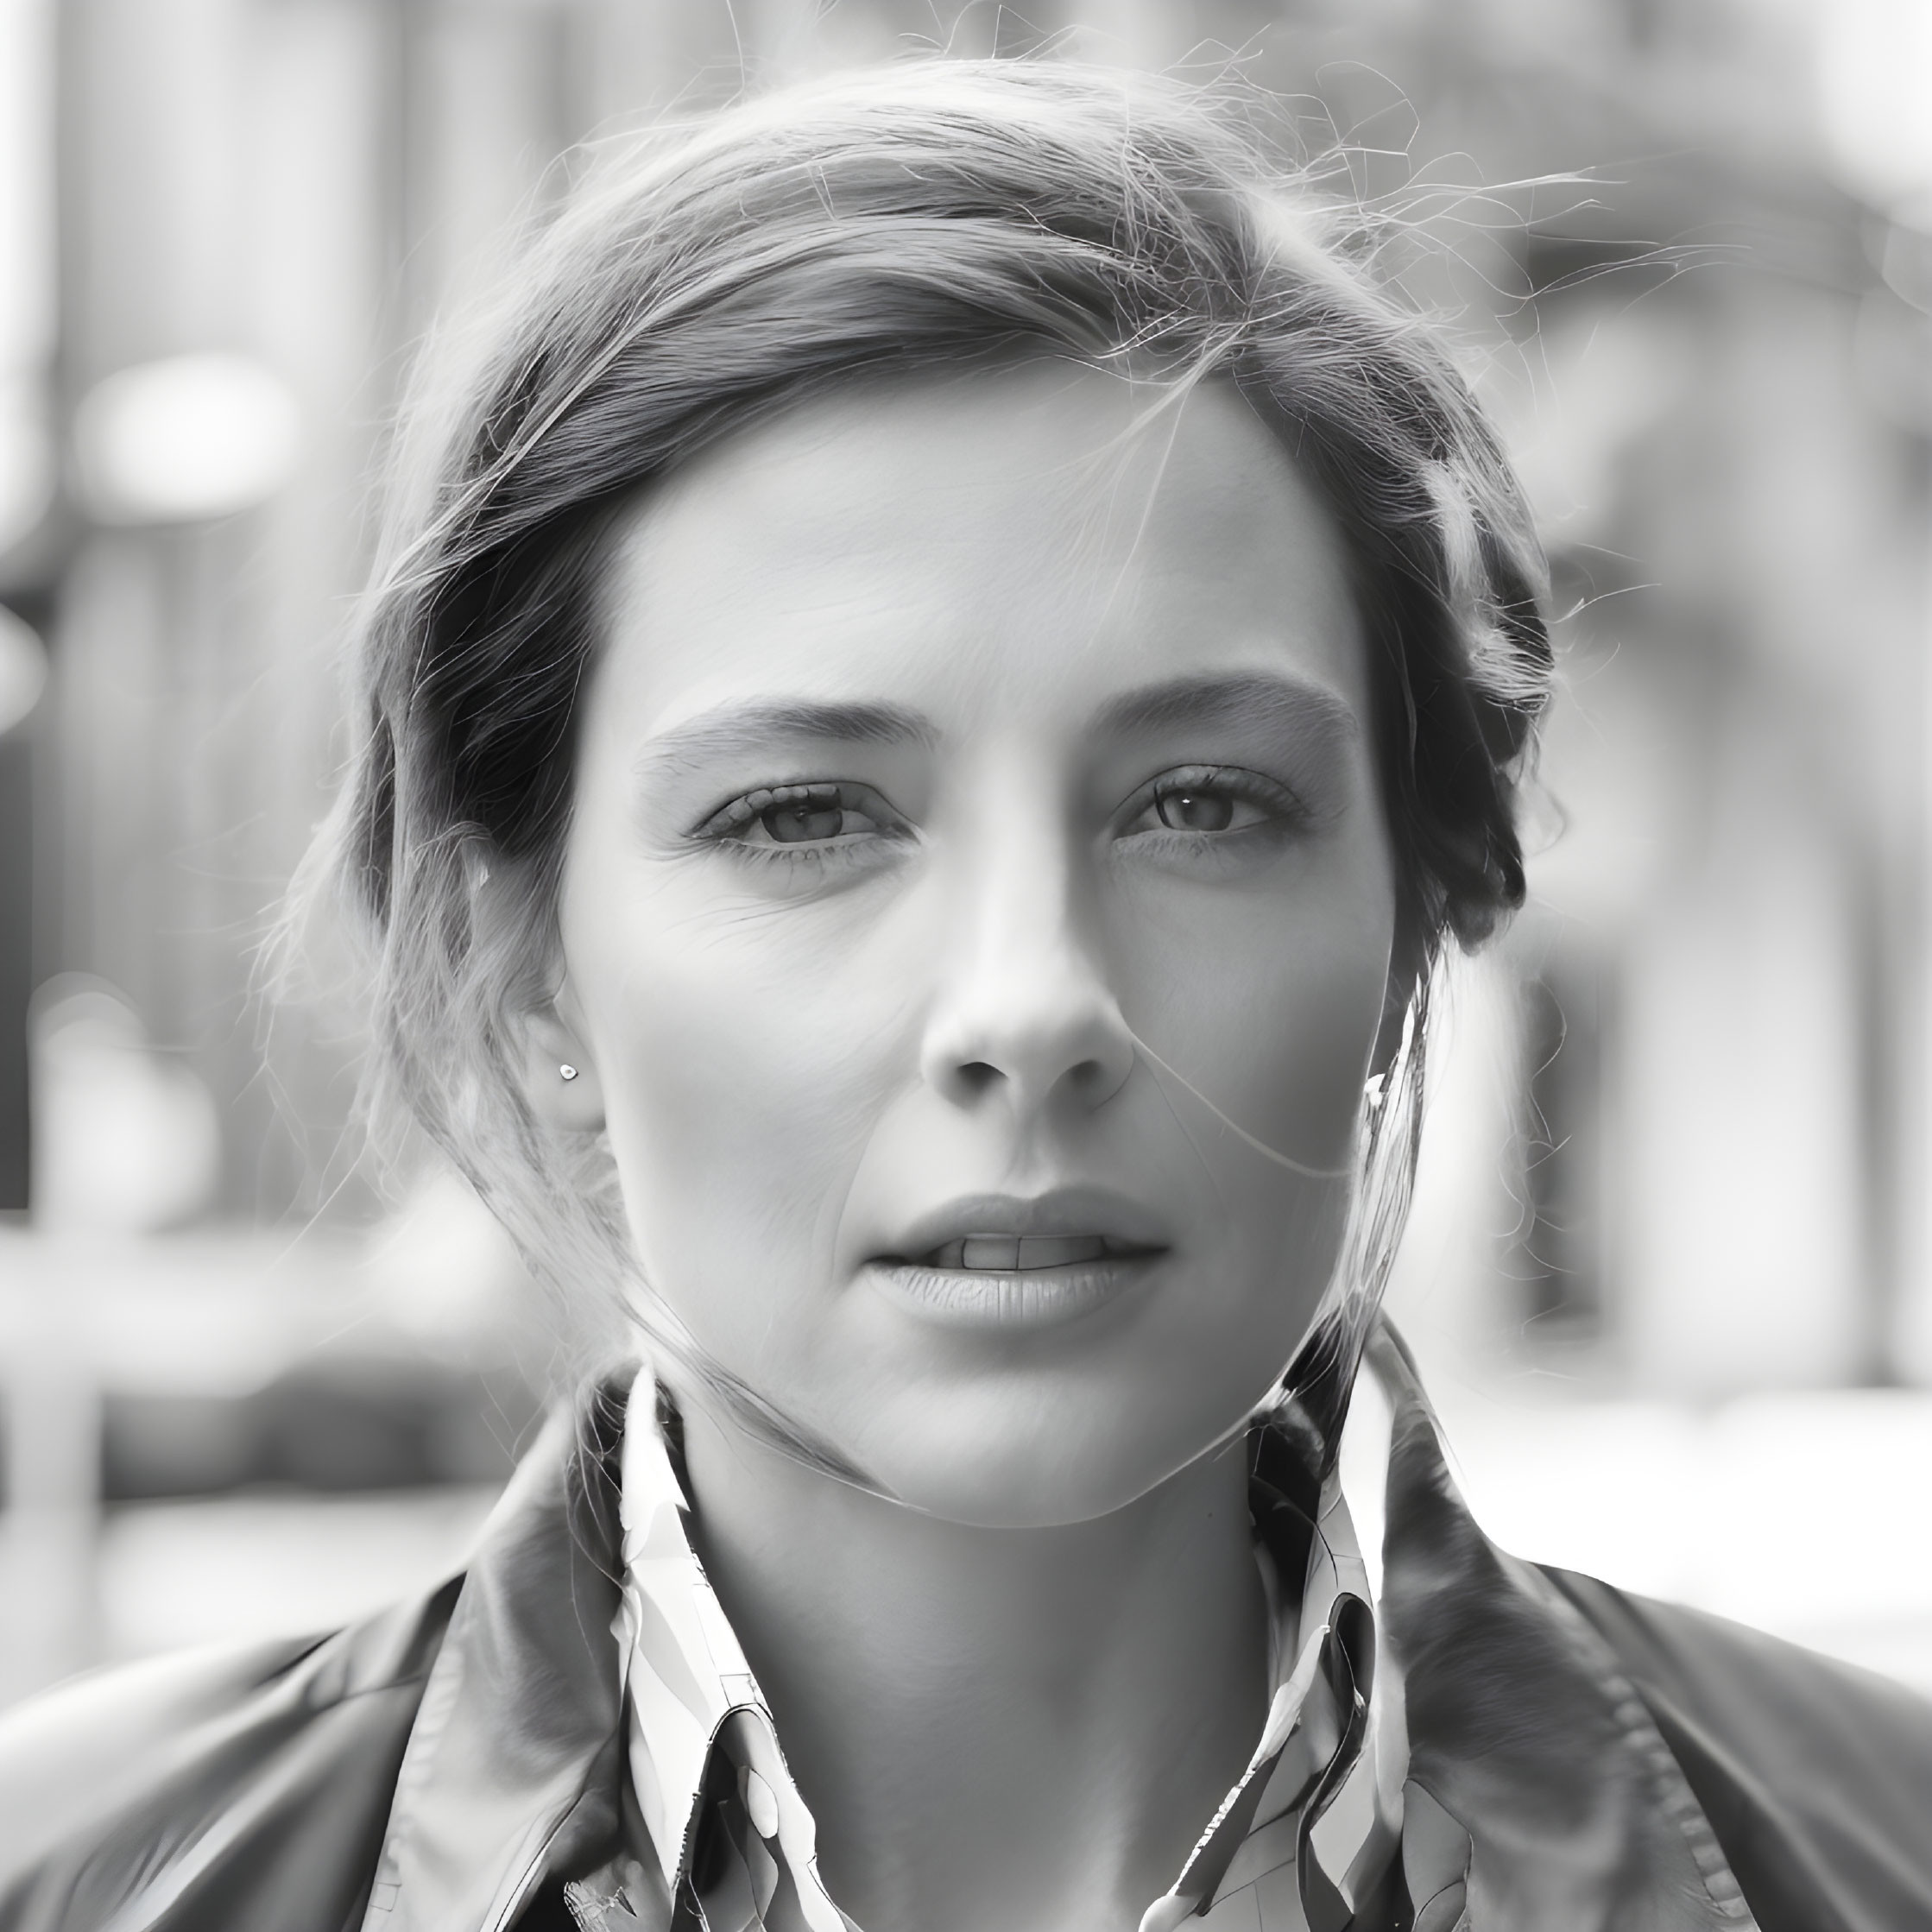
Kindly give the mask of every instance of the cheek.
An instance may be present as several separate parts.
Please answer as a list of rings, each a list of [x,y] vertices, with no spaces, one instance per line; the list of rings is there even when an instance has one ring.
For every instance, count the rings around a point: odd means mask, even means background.
[[[749,1304],[829,1274],[839,1202],[892,1086],[891,1069],[902,1058],[892,981],[849,949],[838,952],[792,920],[780,946],[759,906],[700,928],[671,893],[633,896],[625,918],[590,917],[576,923],[581,944],[565,946],[604,1090],[609,1137],[641,1262],[655,1286],[684,1311],[709,1310],[703,1325],[731,1319],[734,1307],[762,1324],[772,1312]]]
[[[1363,1084],[1385,999],[1392,920],[1373,894],[1336,906],[1313,907],[1293,902],[1222,906],[1196,919],[1140,919],[1119,941],[1125,1016],[1155,1054],[1194,1092],[1187,1098],[1294,1163],[1323,1171],[1345,1165],[1350,1159]]]

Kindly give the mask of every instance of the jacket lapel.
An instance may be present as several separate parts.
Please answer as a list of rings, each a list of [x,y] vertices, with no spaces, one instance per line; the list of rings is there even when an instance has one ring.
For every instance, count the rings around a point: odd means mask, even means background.
[[[1469,1514],[1449,1477],[1433,1416],[1405,1351],[1385,1323],[1371,1345],[1370,1363],[1394,1405],[1382,1609],[1405,1673],[1411,1790],[1426,1795],[1419,1811],[1444,1828],[1450,1821],[1468,1834],[1467,1923],[1481,1929],[1566,1927],[1579,1932],[1746,1932],[1755,1923],[1711,1829],[1656,1726],[1609,1646],[1540,1572],[1494,1548]]]
[[[597,1386],[570,1413],[553,1415],[488,1522],[421,1702],[400,1774],[363,1932],[502,1932],[548,1871],[569,1867],[617,1832],[623,1739],[612,1620],[617,1610],[617,1457],[622,1423],[622,1395]]]

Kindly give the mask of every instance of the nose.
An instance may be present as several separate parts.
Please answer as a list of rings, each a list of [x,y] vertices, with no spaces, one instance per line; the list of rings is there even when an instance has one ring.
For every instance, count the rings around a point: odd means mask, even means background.
[[[1035,849],[1003,854],[968,893],[950,931],[952,965],[943,977],[922,1042],[922,1070],[929,1085],[961,1108],[1002,1099],[1018,1121],[1029,1121],[1054,1108],[1096,1109],[1121,1090],[1135,1063],[1134,1042],[1115,998],[1078,926],[1073,868],[1063,854]]]

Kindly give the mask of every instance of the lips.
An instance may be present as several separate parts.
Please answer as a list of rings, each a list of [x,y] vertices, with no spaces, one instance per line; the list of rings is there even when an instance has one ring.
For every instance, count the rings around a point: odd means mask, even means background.
[[[966,1273],[1026,1273],[1143,1258],[1165,1250],[1165,1231],[1135,1203],[1106,1190],[1077,1187],[1031,1197],[984,1196],[954,1202],[920,1217],[908,1228],[904,1241],[877,1259],[890,1263]]]
[[[1146,1208],[1126,1195],[1091,1186],[1071,1186],[1031,1196],[981,1195],[955,1200],[916,1217],[866,1269],[865,1277],[890,1303],[922,1321],[955,1330],[1012,1335],[1063,1326],[1127,1297],[1156,1279],[1172,1243],[1167,1228]]]

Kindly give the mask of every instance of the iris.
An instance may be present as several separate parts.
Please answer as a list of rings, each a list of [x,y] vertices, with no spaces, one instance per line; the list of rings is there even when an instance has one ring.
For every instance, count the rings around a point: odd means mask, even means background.
[[[1155,804],[1162,824],[1171,829],[1214,832],[1228,829],[1234,815],[1234,800],[1226,792],[1178,790],[1160,794]]]
[[[761,815],[761,825],[774,843],[792,843],[835,839],[844,830],[845,812],[838,805],[811,800],[770,807]]]

